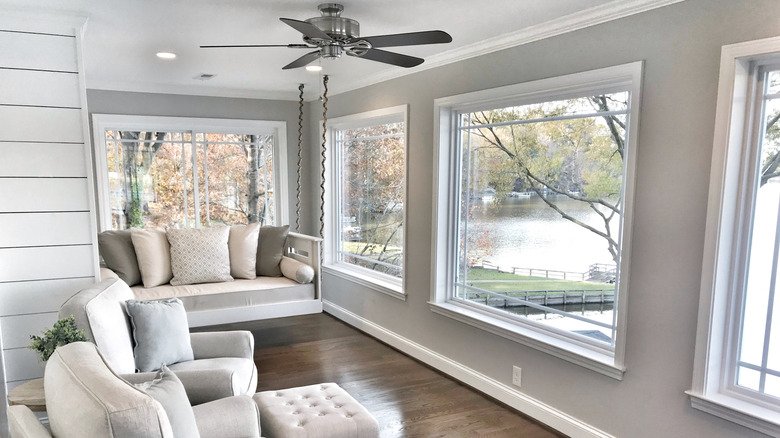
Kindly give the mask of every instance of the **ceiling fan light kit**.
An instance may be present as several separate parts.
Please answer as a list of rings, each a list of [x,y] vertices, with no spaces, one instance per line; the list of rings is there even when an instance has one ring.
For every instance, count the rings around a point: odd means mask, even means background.
[[[338,59],[343,54],[407,68],[413,67],[423,63],[423,59],[398,53],[382,50],[378,47],[392,47],[416,45],[448,43],[452,41],[451,35],[439,30],[361,37],[359,21],[341,16],[344,8],[340,3],[323,3],[318,6],[321,16],[302,21],[288,18],[280,18],[281,21],[303,34],[304,44],[266,45],[243,45],[201,46],[201,48],[273,47],[302,48],[315,49],[283,67],[283,69],[291,69],[305,66],[321,58],[328,59]]]

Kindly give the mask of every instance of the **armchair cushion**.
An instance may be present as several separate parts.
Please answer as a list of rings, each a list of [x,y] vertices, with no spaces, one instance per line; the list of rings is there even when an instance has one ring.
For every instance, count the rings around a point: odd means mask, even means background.
[[[119,374],[133,373],[135,369],[135,362],[133,354],[133,342],[128,317],[124,308],[124,302],[134,298],[132,291],[121,279],[110,278],[81,291],[70,298],[62,305],[58,317],[63,319],[73,314],[78,328],[83,329],[88,340],[93,341],[111,368]]]
[[[190,341],[189,329],[185,310],[181,301],[176,298],[162,300],[148,301],[127,300],[125,304],[132,324],[135,343],[134,353],[136,369],[143,372],[158,370],[161,364],[171,364],[183,361],[192,361],[194,357]]]
[[[190,339],[195,359],[201,359],[225,357],[236,357],[240,358],[253,359],[254,349],[254,338],[251,332],[247,331],[226,331],[222,332],[210,332],[190,333]]]
[[[260,437],[261,426],[260,425],[258,408],[253,399],[245,395],[222,398],[222,399],[193,407],[198,428],[202,437],[226,437],[255,438]]]
[[[232,370],[231,380],[232,390],[233,394],[238,395],[243,394],[250,395],[255,392],[257,384],[257,374],[255,366],[252,360],[244,358],[221,357],[223,358],[202,359],[171,364],[169,368],[176,373],[199,370],[203,371],[212,370]]]
[[[174,373],[170,371],[167,367],[163,366],[154,380],[134,385],[152,397],[161,404],[169,420],[175,437],[186,437],[199,438],[199,434],[193,411],[184,388],[181,382]]]
[[[233,370],[225,369],[210,369],[206,370],[178,370],[174,372],[181,382],[186,392],[188,398],[191,405],[195,405],[205,403],[219,399],[236,395],[234,392],[234,383],[235,374]],[[135,384],[146,382],[155,378],[157,374],[156,372],[141,372],[143,373],[124,374],[120,376],[130,383]]]

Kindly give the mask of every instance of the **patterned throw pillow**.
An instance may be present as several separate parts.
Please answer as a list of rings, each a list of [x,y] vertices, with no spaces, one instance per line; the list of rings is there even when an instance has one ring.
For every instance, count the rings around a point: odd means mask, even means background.
[[[193,229],[168,229],[167,236],[170,243],[171,265],[173,277],[169,284],[174,285],[194,284],[199,283],[232,281],[228,244],[229,232],[229,227],[216,227]]]

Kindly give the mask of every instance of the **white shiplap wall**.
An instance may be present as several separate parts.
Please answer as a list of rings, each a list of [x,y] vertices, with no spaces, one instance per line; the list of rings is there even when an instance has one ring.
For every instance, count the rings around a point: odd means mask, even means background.
[[[85,19],[71,16],[40,16],[0,10],[0,345],[2,349],[1,369],[3,373],[2,400],[6,399],[7,391],[27,380],[43,376],[43,371],[34,352],[27,348],[30,334],[37,334],[54,323],[61,303],[78,290],[94,282],[97,271],[96,229],[90,148],[87,127],[86,97],[80,51]],[[7,425],[6,404],[2,403],[2,429]]]

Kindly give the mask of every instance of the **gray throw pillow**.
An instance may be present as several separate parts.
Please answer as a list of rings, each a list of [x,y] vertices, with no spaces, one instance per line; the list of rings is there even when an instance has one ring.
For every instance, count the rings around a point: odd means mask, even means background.
[[[127,312],[131,320],[135,345],[134,349],[135,365],[139,371],[145,372],[158,370],[161,364],[171,364],[194,359],[186,313],[182,302],[176,298],[148,301],[129,300],[125,302]]]
[[[99,252],[107,267],[117,274],[117,276],[130,286],[141,283],[141,276],[135,251],[131,238],[131,230],[113,230],[101,232],[98,236],[98,240]]]
[[[258,240],[257,259],[256,257],[257,276],[281,277],[282,275],[280,264],[283,254],[284,246],[289,230],[289,224],[282,226],[265,226],[260,228]]]
[[[134,385],[160,403],[165,411],[172,429],[174,437],[199,438],[199,433],[193,410],[189,402],[185,389],[177,376],[164,365],[153,381],[150,381]]]
[[[230,228],[225,226],[191,229],[168,229],[167,238],[170,244],[170,251],[171,265],[173,277],[169,283],[174,286],[199,283],[232,281],[231,266],[228,243]]]

